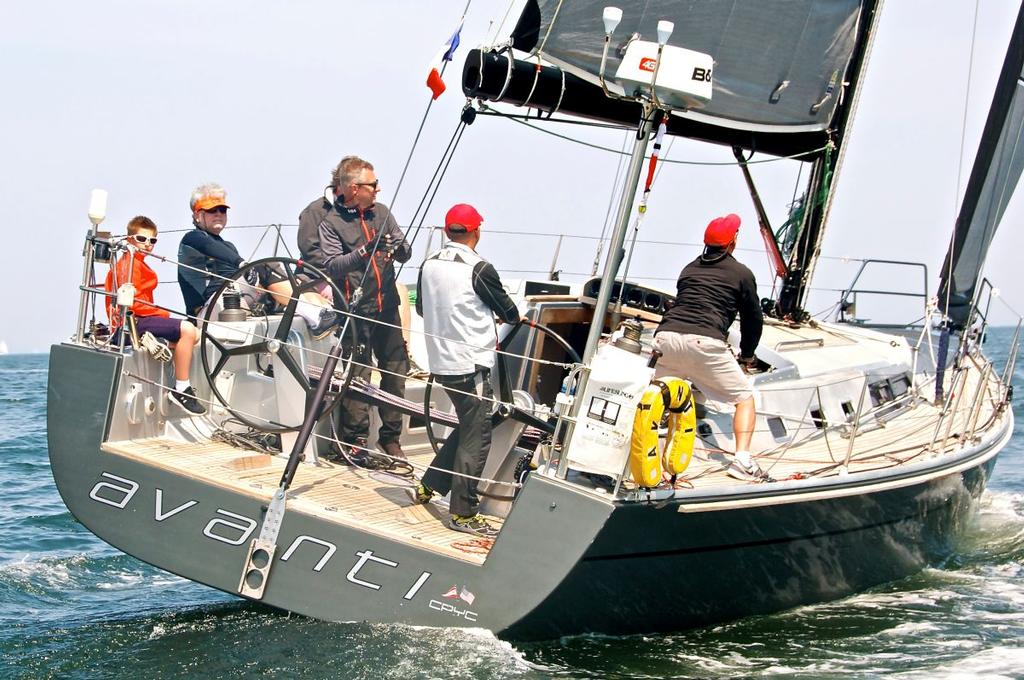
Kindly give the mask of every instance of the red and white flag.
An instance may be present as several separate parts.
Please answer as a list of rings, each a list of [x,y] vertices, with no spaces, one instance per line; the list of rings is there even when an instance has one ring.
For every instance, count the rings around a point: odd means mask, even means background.
[[[457,585],[453,585],[450,589],[443,594],[444,598],[450,599],[459,598],[459,590]]]
[[[435,56],[431,63],[426,83],[428,87],[432,92],[432,99],[436,100],[441,94],[445,91],[446,87],[442,79],[442,72],[444,69],[444,62],[452,61],[454,53],[460,42],[460,34],[462,27],[461,23],[458,27]]]
[[[472,605],[475,599],[475,595],[469,591],[464,586],[459,594],[459,598],[466,602],[468,605]]]

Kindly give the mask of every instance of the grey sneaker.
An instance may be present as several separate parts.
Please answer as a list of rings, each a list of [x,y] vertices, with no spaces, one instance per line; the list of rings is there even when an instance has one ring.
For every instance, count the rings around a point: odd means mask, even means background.
[[[449,527],[453,530],[473,535],[482,538],[494,539],[498,534],[498,529],[489,524],[482,515],[477,514],[469,517],[465,517],[458,515],[451,515],[449,522]]]
[[[742,481],[765,482],[772,481],[768,474],[763,471],[755,461],[751,460],[747,465],[734,458],[726,472],[729,476]]]
[[[323,309],[320,314],[318,323],[309,327],[309,331],[314,340],[319,340],[327,336],[334,331],[340,319],[340,315],[335,311],[328,309]]]
[[[421,482],[414,487],[410,487],[407,489],[414,503],[419,504],[426,504],[430,502],[435,492]]]
[[[180,392],[172,390],[167,393],[168,400],[194,415],[202,415],[207,413],[207,409],[196,397],[193,387],[189,386],[184,390]]]

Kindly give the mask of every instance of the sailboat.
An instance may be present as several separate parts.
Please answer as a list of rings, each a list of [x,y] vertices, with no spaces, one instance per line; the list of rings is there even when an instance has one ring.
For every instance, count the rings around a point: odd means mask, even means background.
[[[6,342],[2,340],[0,340],[0,355],[8,354],[9,350],[8,346]]]
[[[409,376],[404,400],[350,376],[360,358],[337,339],[314,340],[295,319],[295,301],[275,314],[247,315],[225,302],[234,282],[226,281],[202,320],[200,397],[211,405],[206,416],[186,414],[167,403],[168,371],[142,346],[106,337],[87,319],[96,265],[109,257],[110,242],[89,231],[76,336],[50,352],[48,423],[51,470],[64,501],[78,520],[110,545],[162,569],[257,602],[320,619],[484,628],[508,639],[537,639],[589,632],[617,634],[678,630],[837,598],[905,576],[950,553],[1013,430],[1010,380],[1020,324],[1006,366],[997,368],[981,351],[992,287],[981,275],[989,244],[1020,174],[1024,105],[1018,85],[1024,64],[1024,9],[1018,17],[944,268],[936,306],[925,306],[918,324],[882,328],[856,316],[857,283],[842,293],[835,320],[814,320],[804,310],[881,11],[877,0],[805,0],[783,3],[649,1],[644,12],[570,0],[528,0],[509,42],[467,54],[462,89],[475,103],[462,114],[466,122],[488,102],[621,125],[636,133],[603,274],[581,285],[529,280],[512,293],[533,323],[503,332],[493,443],[481,483],[485,511],[501,529],[494,541],[475,539],[446,528],[444,500],[415,504],[409,476],[324,460],[333,439],[330,414],[344,395],[401,409],[407,415],[403,442],[414,470],[429,464],[435,444],[455,422],[444,396],[417,376]],[[756,451],[770,481],[740,482],[725,474],[732,441],[730,409],[711,400],[692,407],[694,448],[649,479],[632,465],[635,411],[650,377],[650,336],[673,295],[623,277],[629,223],[648,154],[665,134],[732,147],[742,170],[753,153],[805,162],[810,180],[783,234],[771,228],[751,176],[744,175],[780,284],[778,297],[765,301],[765,329],[758,349]],[[303,264],[281,260],[298,287]],[[409,329],[414,355],[421,330],[414,318]]]

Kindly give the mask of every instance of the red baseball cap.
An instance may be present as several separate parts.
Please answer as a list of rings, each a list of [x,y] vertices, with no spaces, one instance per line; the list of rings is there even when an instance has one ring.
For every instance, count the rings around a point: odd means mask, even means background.
[[[740,217],[734,214],[729,214],[725,216],[716,218],[709,223],[705,231],[704,238],[705,245],[721,247],[729,245],[735,238],[741,223]]]
[[[445,217],[445,229],[448,230],[455,226],[462,227],[460,231],[471,232],[478,229],[483,221],[483,217],[479,213],[474,207],[468,204],[457,204],[450,208]]]

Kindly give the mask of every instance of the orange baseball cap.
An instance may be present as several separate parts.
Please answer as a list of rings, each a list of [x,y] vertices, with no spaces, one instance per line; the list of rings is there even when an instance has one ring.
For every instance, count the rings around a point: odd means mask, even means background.
[[[231,207],[226,202],[226,193],[220,192],[216,194],[209,194],[205,195],[195,202],[194,210],[208,210],[213,208],[222,206],[227,208]]]

